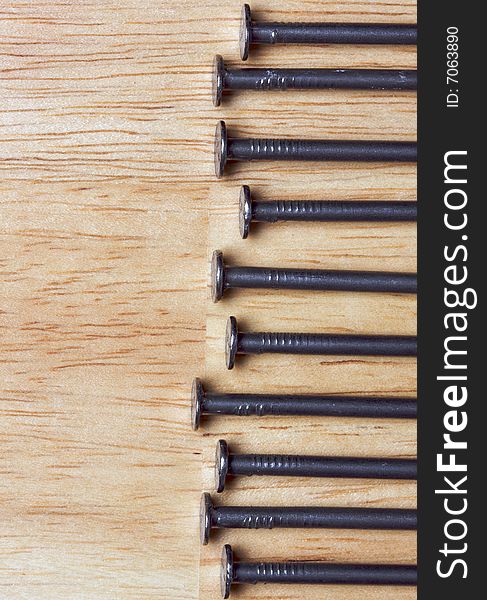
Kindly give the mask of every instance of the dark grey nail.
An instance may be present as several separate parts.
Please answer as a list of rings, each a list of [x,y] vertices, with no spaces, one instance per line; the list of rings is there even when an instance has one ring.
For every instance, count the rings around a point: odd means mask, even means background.
[[[219,301],[226,290],[234,288],[288,290],[317,291],[341,291],[415,294],[417,290],[417,279],[416,274],[408,273],[364,271],[329,270],[235,266],[231,267],[226,265],[221,251],[217,250],[213,253],[211,265],[212,296],[213,302]]]
[[[323,201],[289,200],[259,201],[253,200],[249,186],[243,185],[240,191],[239,224],[240,234],[243,239],[247,239],[252,221],[271,223],[282,221],[327,222],[348,222],[352,221],[369,222],[413,222],[417,220],[417,202],[413,201]]]
[[[260,22],[253,21],[249,4],[244,4],[242,13],[239,38],[241,59],[246,61],[252,44],[346,44],[393,45],[415,45],[417,41],[417,25],[405,24],[380,24],[318,23],[298,23]]]
[[[216,128],[214,146],[215,172],[218,178],[223,177],[227,160],[240,160],[244,161],[261,160],[284,161],[309,161],[386,162],[401,162],[406,163],[417,162],[417,146],[415,142],[375,141],[360,141],[303,139],[268,139],[246,138],[228,138],[225,122],[220,120]]]
[[[341,564],[321,562],[299,561],[273,562],[235,562],[231,545],[225,545],[222,552],[221,567],[221,592],[223,598],[229,598],[232,584],[322,584],[410,586],[417,586],[417,566],[408,565]]]
[[[416,356],[417,350],[417,340],[415,336],[391,336],[349,335],[304,333],[258,332],[239,332],[236,318],[232,316],[228,319],[226,332],[225,349],[226,364],[228,369],[233,368],[237,354],[257,354],[268,353],[314,355],[385,356]]]
[[[413,70],[371,69],[287,68],[256,68],[230,69],[226,68],[222,56],[216,55],[213,66],[213,100],[214,106],[220,106],[224,91],[237,90],[269,91],[274,90],[331,90],[335,89],[399,91],[417,90],[417,72]]]
[[[374,397],[319,395],[253,394],[245,393],[210,393],[206,391],[200,379],[195,377],[192,387],[192,427],[194,431],[199,428],[202,415],[223,415],[247,417],[278,416],[350,417],[361,418],[396,419],[415,419],[417,415],[417,399],[397,397]]]
[[[417,465],[416,460],[402,459],[333,457],[321,456],[298,455],[252,454],[230,454],[227,443],[221,439],[217,443],[215,458],[215,488],[217,492],[223,492],[227,475],[240,476],[249,476],[253,475],[266,476],[348,478],[415,480],[417,476]]]
[[[203,492],[200,504],[200,538],[203,545],[208,544],[212,528],[233,529],[311,528],[318,529],[350,529],[381,530],[415,530],[417,526],[417,517],[416,510],[398,509],[355,508],[317,507],[282,507],[214,506],[210,494]]]

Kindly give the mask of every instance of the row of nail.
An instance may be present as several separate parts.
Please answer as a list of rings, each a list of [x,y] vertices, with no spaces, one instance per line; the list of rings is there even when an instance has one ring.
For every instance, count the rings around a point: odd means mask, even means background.
[[[401,92],[417,90],[417,72],[413,70],[374,69],[260,68],[228,69],[221,55],[216,55],[213,66],[212,94],[214,106],[219,106],[228,90],[270,91],[275,90],[332,90],[336,89],[375,90]],[[367,140],[367,141],[248,138],[236,138],[228,136],[225,121],[219,121],[215,135],[215,173],[218,178],[223,176],[228,161],[252,160],[345,161],[416,162],[417,158],[416,142]],[[258,44],[322,44],[415,45],[417,38],[416,25],[399,24],[285,23],[257,22],[253,19],[248,5],[244,5],[241,18],[240,45],[241,59],[246,60],[252,47]]]
[[[307,394],[214,392],[206,390],[202,381],[196,377],[192,388],[191,417],[193,430],[197,430],[204,419],[220,416],[255,417],[331,417],[373,419],[416,419],[417,404],[414,398]],[[417,513],[413,509],[298,506],[239,506],[215,505],[211,494],[203,493],[200,508],[200,540],[208,545],[213,529],[263,529],[286,528],[387,530],[416,530]],[[211,294],[214,302],[220,301],[228,291],[240,288],[255,289],[411,294],[417,293],[417,279],[414,273],[283,268],[227,264],[221,251],[215,249],[211,263]],[[228,477],[253,476],[310,477],[415,480],[417,476],[417,461],[408,459],[266,454],[238,454],[231,452],[225,440],[218,440],[215,455],[215,493],[223,492]],[[215,136],[215,173],[222,178],[229,160],[271,160],[417,162],[416,144],[412,142],[234,138],[228,135],[225,121],[219,121]],[[218,54],[214,61],[212,97],[217,107],[230,90],[347,89],[404,91],[417,89],[417,73],[413,70],[367,69],[286,69],[264,68],[229,69]],[[286,562],[246,562],[234,560],[233,548],[227,544],[223,547],[221,565],[221,592],[228,599],[233,583],[285,583],[379,585],[416,585],[416,566],[377,564],[341,564],[293,560]],[[225,342],[226,367],[232,369],[239,355],[268,353],[309,355],[386,356],[416,356],[417,349],[415,336],[369,335],[346,335],[314,333],[240,331],[235,317],[228,318]],[[301,222],[415,222],[417,217],[416,202],[409,201],[254,200],[248,185],[240,190],[239,226],[242,239],[249,237],[252,223]],[[247,4],[243,6],[240,35],[240,56],[245,61],[254,46],[260,44],[331,44],[416,45],[416,25],[317,23],[280,23],[255,21]]]

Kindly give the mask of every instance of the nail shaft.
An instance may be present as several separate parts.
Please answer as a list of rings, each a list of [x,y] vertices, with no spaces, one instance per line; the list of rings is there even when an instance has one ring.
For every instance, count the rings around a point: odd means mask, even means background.
[[[246,333],[239,332],[235,317],[230,317],[227,324],[225,349],[227,369],[232,369],[234,365],[237,354],[261,354],[266,353],[316,355],[344,355],[359,356],[363,355],[376,356],[415,356],[417,352],[417,341],[415,336],[388,336],[317,334],[309,333],[286,333],[268,332]]]
[[[324,44],[389,45],[415,45],[417,41],[417,29],[415,25],[360,24],[332,24],[298,23],[300,24],[268,22],[269,23],[253,23],[251,35],[253,44]]]
[[[294,69],[247,68],[245,69],[226,69],[223,80],[224,89],[231,90],[258,90],[262,91],[278,89],[341,89],[415,90],[417,86],[417,73],[413,70],[343,69]]]
[[[253,202],[252,220],[263,222],[275,222],[281,220],[316,221],[415,221],[417,217],[417,203],[413,201],[408,202],[364,201],[337,202],[329,201],[283,201],[271,202]]]
[[[206,394],[203,406],[203,415],[270,416],[330,416],[372,418],[393,418],[412,419],[416,418],[416,401],[404,398],[378,398],[319,396],[304,395],[300,396],[235,394]]]
[[[371,69],[332,69],[316,68],[312,69],[292,68],[256,68],[230,69],[226,68],[222,57],[218,55],[214,58],[213,77],[213,102],[216,107],[220,105],[224,91],[235,90],[252,90],[256,91],[287,90],[291,89],[300,90],[346,89],[367,90],[390,90],[401,91],[417,89],[417,72],[413,70]]]
[[[417,146],[415,142],[324,140],[231,138],[227,137],[225,122],[220,121],[217,127],[215,137],[215,172],[217,177],[222,177],[228,160],[240,160],[244,161],[261,160],[284,161],[305,161],[390,162],[401,162],[405,163],[416,162],[417,158]]]
[[[400,45],[415,45],[417,41],[417,26],[412,24],[373,24],[365,23],[361,24],[349,23],[301,23],[261,22],[252,20],[249,4],[245,4],[242,11],[240,31],[240,52],[242,60],[247,60],[251,45],[264,44],[337,44]]]
[[[410,530],[416,529],[416,511],[412,510],[341,508],[302,507],[255,507],[223,506],[213,508],[211,515],[212,527],[217,528],[265,529],[280,528],[313,528],[346,529]]]
[[[225,485],[225,481],[228,474],[235,476],[277,476],[300,477],[351,478],[414,480],[417,476],[417,467],[416,460],[402,459],[331,457],[308,455],[243,454],[230,454],[225,440],[220,440],[217,444],[215,463],[215,486],[217,492],[223,492]]]
[[[283,563],[245,562],[234,564],[234,583],[244,583],[251,584],[264,583],[297,584],[301,583],[322,584],[389,585],[416,585],[416,568],[411,566],[376,565],[328,564],[320,562],[301,562],[296,561]]]
[[[192,390],[192,426],[195,431],[199,428],[202,415],[224,415],[246,417],[285,416],[340,417],[370,418],[385,419],[415,419],[417,415],[417,400],[409,398],[310,395],[260,394],[236,393],[210,393],[206,391],[200,379],[196,378],[193,383]]]
[[[395,459],[374,459],[289,455],[242,454],[229,456],[229,474],[236,476],[252,475],[265,476],[333,477],[340,478],[404,479],[416,479],[416,461]]]
[[[257,201],[253,199],[248,186],[242,186],[240,193],[239,223],[241,237],[245,239],[248,235],[252,221],[274,223],[279,221],[340,222],[358,221],[373,222],[390,222],[417,221],[417,203],[413,201],[320,201],[294,200]]]
[[[377,272],[332,271],[305,269],[286,269],[255,267],[229,267],[225,269],[224,280],[224,289],[237,288],[255,288],[330,291],[394,292],[399,293],[416,293],[416,275],[405,273]]]
[[[403,565],[340,564],[321,562],[299,561],[277,562],[234,562],[232,547],[226,544],[223,549],[221,565],[221,592],[223,598],[229,598],[232,583],[245,584],[256,584],[260,583],[275,584],[336,584],[359,585],[387,585],[391,586],[400,585],[415,586],[417,582],[417,566]]]
[[[388,293],[400,293],[415,294],[417,290],[417,281],[416,274],[409,273],[360,271],[346,271],[309,269],[253,267],[236,266],[232,267],[225,265],[222,252],[217,250],[213,253],[211,269],[212,297],[214,302],[218,302],[223,296],[226,290],[236,288],[319,291],[342,291]]]
[[[201,498],[200,513],[200,531],[202,544],[207,545],[212,529],[259,529],[292,528],[387,530],[415,530],[417,526],[416,510],[400,509],[312,507],[259,507],[237,506],[214,506],[210,494],[204,493]]]

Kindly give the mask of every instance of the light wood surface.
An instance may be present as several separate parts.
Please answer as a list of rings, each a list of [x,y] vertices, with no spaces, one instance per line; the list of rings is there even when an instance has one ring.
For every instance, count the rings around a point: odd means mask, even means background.
[[[260,198],[416,199],[415,167],[402,165],[237,165],[222,182],[214,179],[212,142],[215,122],[222,117],[235,134],[344,138],[416,139],[415,94],[326,92],[242,93],[226,98],[221,109],[213,109],[210,98],[212,56],[217,52],[236,65],[240,1],[108,0],[14,1],[0,6],[1,192],[1,440],[0,598],[8,600],[211,599],[219,597],[218,564],[222,542],[232,543],[239,558],[319,558],[335,561],[415,562],[415,536],[406,532],[226,532],[201,551],[198,542],[199,493],[212,488],[212,457],[216,439],[225,438],[236,451],[309,452],[352,455],[415,456],[414,424],[331,419],[206,419],[200,432],[192,433],[189,426],[189,391],[193,376],[201,376],[211,389],[342,393],[415,394],[416,361],[408,359],[254,357],[239,361],[233,373],[224,369],[223,340],[226,317],[234,313],[250,329],[392,333],[415,333],[415,299],[383,295],[234,292],[217,305],[211,305],[207,286],[210,251],[218,247],[235,263],[415,271],[416,246],[414,225],[260,225],[246,242],[238,238],[237,208],[239,186],[246,182]],[[229,503],[321,504],[414,507],[416,491],[413,483],[250,479],[234,481],[217,501]],[[415,22],[414,0],[354,1],[270,0],[251,3],[254,11],[267,19]],[[271,47],[253,51],[248,65],[358,67],[413,67],[415,48]],[[241,587],[235,598],[413,600],[413,589]]]

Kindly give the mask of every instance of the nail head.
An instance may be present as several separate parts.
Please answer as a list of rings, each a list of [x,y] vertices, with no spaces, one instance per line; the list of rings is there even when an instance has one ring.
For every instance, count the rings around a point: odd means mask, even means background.
[[[229,544],[225,544],[222,551],[221,564],[220,580],[221,586],[221,593],[223,598],[225,599],[229,598],[230,594],[233,577],[233,552],[232,548]]]
[[[223,176],[227,159],[227,155],[228,147],[226,126],[224,121],[219,121],[216,128],[214,146],[215,173],[217,178],[221,178]]]
[[[204,545],[208,544],[211,531],[211,513],[213,506],[210,494],[204,492],[201,497],[200,506],[200,536],[201,544]]]
[[[250,48],[251,40],[251,10],[249,4],[244,4],[242,9],[240,27],[239,39],[241,60],[245,61],[248,57]]]
[[[214,303],[218,302],[222,298],[224,290],[224,268],[223,255],[220,250],[215,250],[212,255],[211,268],[211,289],[212,299]]]
[[[191,395],[191,418],[192,428],[195,432],[199,427],[201,418],[203,401],[204,397],[204,388],[202,382],[198,377],[193,380]]]
[[[246,185],[242,186],[240,191],[239,208],[239,222],[240,234],[242,239],[246,239],[248,237],[252,218],[252,201],[251,192],[249,186]]]
[[[215,488],[218,493],[223,492],[225,485],[226,478],[228,471],[229,457],[229,453],[228,446],[225,440],[219,440],[217,443],[215,457]]]
[[[231,370],[234,366],[237,352],[238,332],[238,327],[236,318],[234,316],[230,316],[227,322],[225,344],[225,356],[227,369]]]
[[[217,54],[214,58],[213,65],[212,92],[212,97],[214,106],[216,107],[220,106],[222,98],[224,73],[225,69],[223,57]]]

